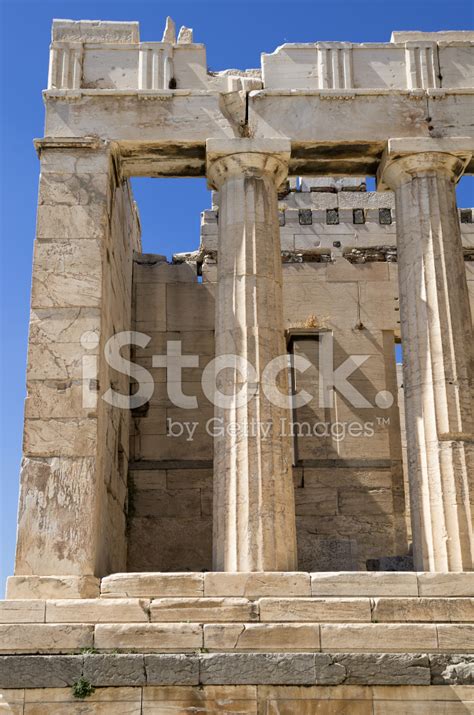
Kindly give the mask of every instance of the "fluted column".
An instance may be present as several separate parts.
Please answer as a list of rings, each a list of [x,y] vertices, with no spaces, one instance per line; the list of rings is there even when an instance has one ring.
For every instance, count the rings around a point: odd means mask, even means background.
[[[207,173],[210,185],[220,191],[219,210],[218,281],[216,299],[216,357],[230,355],[245,359],[254,369],[247,374],[231,367],[217,374],[217,388],[231,397],[227,405],[215,405],[215,416],[220,426],[219,436],[215,437],[213,565],[216,571],[279,571],[296,569],[296,535],[290,440],[282,431],[282,418],[289,418],[287,408],[273,404],[266,396],[263,387],[265,366],[274,358],[286,354],[282,307],[282,277],[277,198],[277,189],[286,176],[290,149],[289,141],[232,139],[228,140],[209,140],[207,144]],[[278,376],[279,387],[284,391],[287,386],[287,373],[284,369]],[[245,405],[245,396],[251,397]]]
[[[461,141],[417,140],[421,151],[415,152],[417,141],[391,140],[380,170],[381,181],[395,191],[401,326],[403,356],[408,462],[415,568],[428,571],[459,571],[472,569],[474,552],[472,509],[474,470],[473,385],[474,343],[460,230],[455,194],[455,184],[462,173],[470,154],[459,151]]]

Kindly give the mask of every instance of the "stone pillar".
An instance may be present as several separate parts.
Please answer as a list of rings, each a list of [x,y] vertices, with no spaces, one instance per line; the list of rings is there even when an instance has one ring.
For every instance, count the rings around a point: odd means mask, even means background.
[[[113,382],[123,395],[129,392],[129,377],[112,373],[104,358],[104,346],[113,333],[130,329],[131,313],[132,251],[139,248],[139,225],[126,182],[122,182],[113,147],[96,139],[43,139],[36,143],[42,160],[33,269],[22,470],[21,475],[15,576],[8,579],[8,598],[97,595],[97,577],[126,568],[126,509],[128,434],[128,411],[117,409],[99,398]]]
[[[455,185],[471,155],[463,150],[464,140],[390,140],[379,171],[380,183],[395,190],[401,326],[403,355],[408,461],[415,569],[427,571],[459,571],[472,569],[474,550],[472,515],[472,499],[474,475],[473,382],[474,344],[460,229],[455,196]]]
[[[264,368],[273,358],[286,354],[282,307],[282,274],[278,216],[277,189],[286,176],[291,144],[285,140],[232,139],[207,141],[207,173],[210,185],[220,191],[218,259],[218,282],[216,298],[216,356],[231,355],[246,359],[255,369],[253,376],[243,375],[236,370],[223,370],[217,377],[217,387],[227,394],[256,392],[247,404],[239,406],[235,398],[230,406],[215,406],[215,416],[223,428],[222,435],[215,438],[213,564],[216,571],[290,571],[296,569],[296,530],[290,442],[281,429],[281,420],[290,418],[288,410],[269,401],[263,391]],[[287,370],[282,370],[278,377],[280,390],[288,390]],[[249,434],[233,433],[233,425],[248,426]],[[268,435],[261,434],[268,428]]]

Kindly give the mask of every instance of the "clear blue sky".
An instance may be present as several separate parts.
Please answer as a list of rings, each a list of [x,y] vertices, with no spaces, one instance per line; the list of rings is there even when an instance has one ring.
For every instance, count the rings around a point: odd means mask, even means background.
[[[166,15],[171,15],[177,23],[193,27],[196,41],[206,43],[208,63],[212,69],[260,67],[260,52],[270,52],[284,42],[312,42],[320,40],[341,40],[359,42],[389,41],[392,30],[414,30],[473,29],[473,5],[467,0],[397,0],[391,3],[380,0],[306,0],[207,1],[181,2],[177,0],[70,2],[0,0],[1,24],[1,153],[0,184],[2,297],[1,301],[2,353],[1,387],[0,580],[0,598],[5,577],[13,572],[13,562],[21,444],[32,249],[34,237],[38,171],[39,167],[32,143],[32,138],[42,136],[43,108],[41,91],[46,87],[51,18],[122,20],[139,20],[142,41],[160,40]],[[208,205],[209,199],[203,180],[133,180],[144,229],[144,251],[166,254],[196,248],[198,241],[199,212]],[[473,206],[472,179],[464,179],[459,192],[459,205]],[[161,203],[167,207],[157,223]]]

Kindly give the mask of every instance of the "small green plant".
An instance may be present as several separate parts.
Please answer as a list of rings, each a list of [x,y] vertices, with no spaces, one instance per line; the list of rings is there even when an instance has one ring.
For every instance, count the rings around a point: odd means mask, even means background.
[[[97,654],[98,652],[98,650],[93,647],[85,647],[80,650],[80,654],[85,655],[93,654]]]
[[[81,677],[80,679],[73,684],[72,689],[73,696],[78,699],[84,699],[90,696],[95,692],[95,688],[85,678]]]

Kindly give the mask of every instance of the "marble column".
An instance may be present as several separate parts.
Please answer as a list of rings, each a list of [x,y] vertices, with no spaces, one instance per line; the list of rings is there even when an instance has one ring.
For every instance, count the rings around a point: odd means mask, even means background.
[[[455,196],[455,185],[471,155],[462,151],[462,140],[398,140],[390,140],[379,173],[380,182],[395,191],[401,332],[402,336],[409,478],[415,569],[429,571],[459,571],[472,569],[474,550],[472,515],[474,468],[473,388],[474,344],[460,229]]]
[[[220,434],[215,438],[214,473],[214,499],[213,568],[218,571],[290,571],[296,569],[296,535],[290,440],[282,429],[282,421],[289,418],[290,412],[267,398],[263,387],[265,366],[274,358],[286,354],[282,306],[282,277],[277,198],[277,189],[286,177],[291,144],[285,140],[230,139],[226,140],[207,140],[207,174],[210,185],[219,191],[218,281],[216,299],[216,356],[234,355],[249,362],[255,370],[247,374],[231,367],[216,374],[216,386],[227,395],[234,395],[227,405],[216,405],[215,414]],[[281,391],[288,390],[287,370],[278,373],[278,384]],[[250,396],[247,404],[239,398]]]

